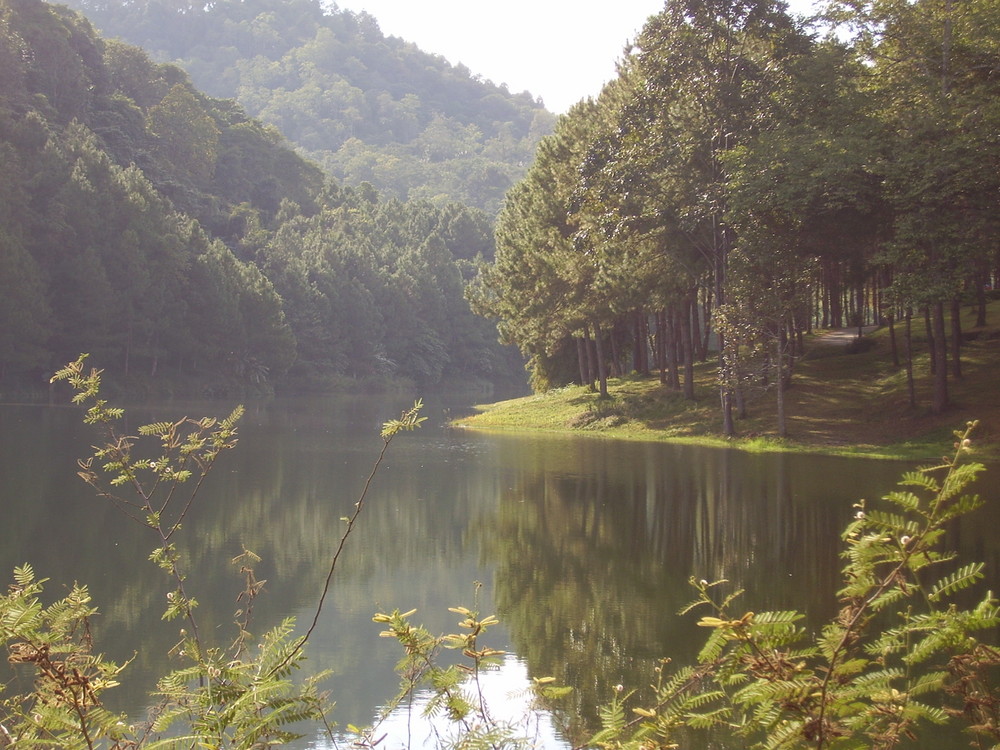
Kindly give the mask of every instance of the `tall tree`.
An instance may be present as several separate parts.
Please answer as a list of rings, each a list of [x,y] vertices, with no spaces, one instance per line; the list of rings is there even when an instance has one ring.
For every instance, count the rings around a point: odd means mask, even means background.
[[[977,274],[976,269],[993,253],[1000,184],[1000,111],[997,106],[1000,60],[995,41],[1000,33],[1000,15],[994,3],[977,0],[923,0],[913,3],[875,0],[839,8],[841,19],[849,19],[859,30],[855,45],[859,55],[871,66],[872,95],[890,135],[891,155],[884,163],[884,173],[895,218],[887,258],[892,263],[897,297],[907,304],[928,308],[932,328],[934,379],[932,407],[937,413],[949,406],[945,311]],[[957,354],[961,335],[953,335],[953,357]]]
[[[640,104],[632,110],[632,129],[645,135],[635,141],[644,163],[655,167],[654,179],[671,186],[674,198],[667,207],[680,233],[711,265],[716,305],[725,303],[729,257],[735,238],[727,220],[729,175],[724,156],[773,120],[773,96],[786,80],[788,61],[809,50],[806,37],[797,31],[783,4],[766,0],[671,0],[660,14],[651,18],[638,39],[635,61],[642,82]],[[733,435],[732,385],[724,380],[719,385],[724,434]],[[720,363],[733,354],[724,336],[720,337]]]
[[[531,357],[532,379],[537,387],[544,388],[551,378],[545,363],[573,334],[580,334],[593,321],[586,300],[593,274],[588,270],[587,259],[575,244],[576,225],[573,213],[574,193],[578,185],[577,168],[587,144],[596,107],[591,101],[577,105],[558,121],[555,133],[542,141],[535,160],[526,177],[509,191],[496,225],[496,256],[493,263],[484,267],[469,294],[473,308],[482,314],[498,318],[501,340],[519,346],[524,354]]]

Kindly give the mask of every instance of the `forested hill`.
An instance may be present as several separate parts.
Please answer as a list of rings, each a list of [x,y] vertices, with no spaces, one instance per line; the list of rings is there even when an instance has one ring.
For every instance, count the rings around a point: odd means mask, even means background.
[[[157,61],[172,61],[187,70],[196,86],[214,96],[238,99],[249,114],[275,126],[305,154],[333,176],[350,185],[368,181],[382,192],[396,197],[456,200],[495,214],[507,189],[523,175],[540,138],[551,132],[555,118],[528,92],[512,95],[508,90],[396,37],[385,37],[372,16],[326,6],[318,0],[221,0],[210,3],[193,3],[188,0],[70,0],[69,5],[83,11],[102,33],[142,47]]]
[[[324,179],[320,169],[289,150],[279,132],[249,117],[234,101],[214,99],[197,90],[178,66],[154,63],[142,49],[99,38],[87,20],[67,8],[33,0],[0,0],[0,317],[0,395],[38,387],[51,372],[84,350],[109,373],[111,382],[142,390],[268,391],[273,387],[330,387],[347,378],[406,378],[428,386],[448,377],[491,379],[507,366],[492,324],[471,314],[462,289],[477,256],[492,257],[491,219],[481,211],[460,204],[382,199],[369,184],[347,189]]]
[[[555,134],[543,140],[526,178],[510,191],[497,221],[495,263],[483,271],[474,298],[480,309],[501,319],[501,333],[530,356],[534,382],[541,388],[571,381],[606,384],[608,373],[660,371],[663,381],[695,401],[694,364],[711,356],[718,364],[719,425],[731,436],[750,399],[771,399],[784,432],[784,396],[809,333],[816,327],[886,325],[893,335],[893,360],[916,412],[922,373],[932,372],[931,409],[940,414],[950,406],[949,381],[962,378],[963,342],[987,325],[987,291],[1000,285],[1000,6],[995,0],[832,3],[834,29],[825,37],[806,31],[780,0],[667,0],[662,11],[648,20],[619,73],[596,100],[580,103],[558,122]],[[917,323],[930,346],[920,353],[912,344]]]

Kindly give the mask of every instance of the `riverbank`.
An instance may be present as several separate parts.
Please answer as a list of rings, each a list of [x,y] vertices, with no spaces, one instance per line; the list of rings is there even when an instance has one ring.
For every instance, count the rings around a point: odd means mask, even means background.
[[[583,386],[569,386],[544,393],[477,407],[478,413],[455,421],[456,425],[475,429],[568,432],[618,439],[681,442],[734,447],[755,452],[788,451],[889,458],[922,459],[935,457],[952,441],[952,432],[974,418],[980,422],[975,441],[982,459],[993,461],[1000,457],[1000,323],[985,328],[965,330],[961,379],[949,378],[951,408],[939,415],[931,413],[929,361],[923,336],[915,336],[914,374],[918,406],[909,405],[905,369],[893,365],[888,328],[868,329],[859,340],[854,332],[823,332],[807,337],[804,356],[797,362],[791,387],[784,392],[788,437],[777,438],[776,398],[773,387],[750,396],[745,417],[737,420],[737,437],[730,439],[722,436],[715,363],[699,363],[695,369],[695,401],[690,401],[660,383],[658,377],[609,379],[609,398],[603,399]],[[991,305],[991,322],[1000,319],[1000,302]],[[902,343],[901,331],[897,326],[897,342]]]

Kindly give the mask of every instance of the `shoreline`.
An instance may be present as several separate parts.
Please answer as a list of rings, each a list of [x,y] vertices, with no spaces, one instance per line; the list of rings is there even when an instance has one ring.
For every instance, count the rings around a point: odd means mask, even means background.
[[[739,450],[754,453],[802,453],[904,461],[937,459],[952,446],[955,430],[963,430],[971,420],[979,423],[974,436],[976,460],[1000,463],[1000,388],[994,375],[1000,366],[1000,341],[991,338],[967,342],[963,350],[963,377],[950,382],[952,406],[940,415],[929,411],[930,374],[926,360],[914,358],[918,406],[910,407],[904,373],[890,364],[887,330],[869,331],[864,348],[833,344],[828,331],[813,336],[785,394],[788,437],[778,437],[774,390],[761,390],[748,399],[745,417],[737,419],[737,435],[729,439],[721,434],[715,363],[698,363],[695,368],[695,399],[691,401],[660,383],[656,375],[608,379],[609,397],[605,400],[585,386],[571,385],[518,398],[475,406],[476,413],[451,421],[455,428],[492,431],[543,433],[646,442],[669,442]]]

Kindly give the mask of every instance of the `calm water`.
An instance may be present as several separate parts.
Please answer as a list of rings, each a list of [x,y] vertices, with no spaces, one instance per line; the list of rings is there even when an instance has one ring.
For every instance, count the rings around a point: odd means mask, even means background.
[[[688,578],[725,578],[744,589],[747,609],[801,608],[816,622],[834,611],[840,531],[858,497],[876,498],[892,487],[905,464],[804,456],[750,456],[733,451],[547,436],[486,435],[447,428],[444,424],[470,399],[427,399],[427,426],[397,439],[379,476],[308,650],[312,665],[335,670],[330,683],[339,723],[367,724],[398,686],[393,667],[400,655],[370,619],[375,611],[419,609],[414,619],[439,632],[456,630],[450,606],[465,605],[503,620],[491,644],[512,654],[490,684],[498,703],[510,705],[528,677],[549,675],[576,687],[573,733],[593,729],[597,705],[608,701],[612,685],[645,686],[657,657],[690,654],[700,645],[705,633],[675,611],[692,598]],[[257,576],[269,581],[256,607],[254,632],[260,633],[290,614],[307,626],[343,524],[380,448],[379,425],[413,403],[411,398],[328,398],[272,401],[248,407],[237,449],[223,457],[186,526],[182,550],[198,572],[191,579],[203,629],[228,644],[240,581],[230,560],[245,547],[263,557]],[[118,660],[137,655],[116,707],[141,717],[155,674],[168,668],[166,653],[177,639],[177,624],[160,622],[168,582],[147,559],[154,539],[90,492],[75,475],[75,462],[96,438],[72,407],[4,406],[0,409],[0,499],[7,522],[0,526],[0,571],[29,560],[55,593],[58,582],[87,582],[102,613],[95,627],[99,649]],[[965,553],[990,565],[988,581],[995,584],[1000,564],[1000,514],[996,501],[951,535]],[[128,429],[149,421],[229,412],[230,403],[173,403],[131,410]],[[405,744],[405,720],[387,723],[389,749]],[[538,729],[544,745],[559,746],[566,737],[545,723]],[[997,472],[980,481],[979,492],[1000,501]],[[301,747],[330,747],[316,737]]]

